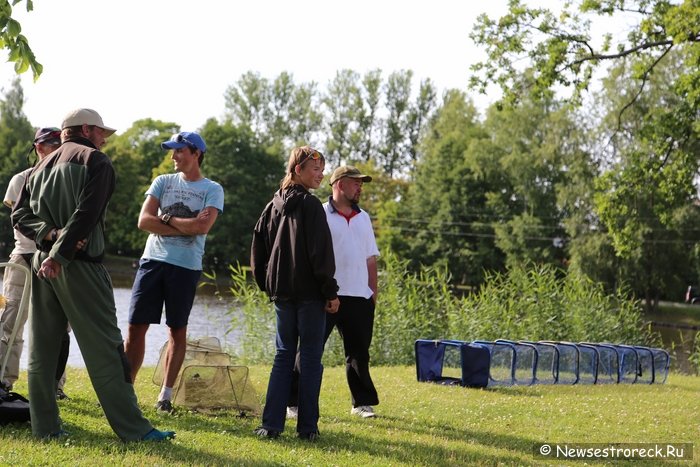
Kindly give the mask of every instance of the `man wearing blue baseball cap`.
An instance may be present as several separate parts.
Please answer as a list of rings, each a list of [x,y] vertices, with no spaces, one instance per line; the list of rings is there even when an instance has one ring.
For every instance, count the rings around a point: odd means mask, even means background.
[[[145,336],[150,324],[159,324],[164,304],[167,324],[170,332],[164,367],[164,382],[155,407],[160,411],[169,413],[173,411],[172,403],[173,387],[185,357],[188,320],[201,272],[206,236],[223,209],[224,195],[222,187],[217,183],[201,176],[201,167],[207,146],[200,135],[194,132],[179,132],[161,145],[162,149],[171,149],[176,173],[157,176],[147,191],[138,222],[138,227],[149,234],[133,286],[129,317],[129,327],[126,342],[126,354],[131,367],[131,376],[134,381],[142,363],[145,351]]]

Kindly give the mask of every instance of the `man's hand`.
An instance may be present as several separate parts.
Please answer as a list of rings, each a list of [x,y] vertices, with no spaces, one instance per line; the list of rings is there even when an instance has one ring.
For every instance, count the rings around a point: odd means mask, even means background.
[[[86,246],[88,241],[87,238],[77,242],[76,247],[76,251],[80,250],[84,250]]]
[[[337,312],[340,304],[339,300],[336,296],[336,298],[332,300],[328,300],[325,307],[325,311],[329,313],[333,314]]]
[[[52,259],[53,258],[47,257],[42,263],[39,269],[37,274],[40,279],[51,279],[56,278],[60,274],[61,270],[61,264]]]

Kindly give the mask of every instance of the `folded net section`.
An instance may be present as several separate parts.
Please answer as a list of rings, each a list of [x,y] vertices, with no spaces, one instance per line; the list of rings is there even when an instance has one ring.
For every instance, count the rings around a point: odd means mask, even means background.
[[[451,340],[430,340],[420,339],[415,342],[418,381],[430,381],[471,386],[480,384],[469,384],[480,379],[474,375],[483,370],[484,362],[488,360],[488,386],[498,386],[544,384],[663,384],[667,377],[670,364],[669,353],[662,349],[621,344],[583,342],[579,343],[552,341],[519,341],[500,339],[494,341],[478,340],[471,342]],[[485,359],[476,353],[476,348],[488,350],[489,358]],[[480,363],[470,367],[475,361]]]
[[[417,381],[427,381],[449,385],[456,384],[473,387],[486,387],[488,383],[490,353],[482,346],[472,343],[454,340],[420,340],[415,341],[415,350],[417,377]]]
[[[559,371],[557,380],[557,384],[575,384],[579,382],[580,355],[581,351],[576,344],[569,342],[545,341],[539,342],[556,346],[559,359],[557,363],[557,367]]]
[[[187,344],[183,367],[188,364],[218,365],[227,366],[231,364],[231,359],[230,355],[222,351],[218,338],[214,337],[206,337],[204,338],[187,340]],[[168,342],[166,341],[161,348],[158,362],[152,377],[152,381],[155,385],[162,386],[164,378],[164,369]],[[174,387],[178,387],[178,382],[181,374],[179,374]]]
[[[244,366],[222,366],[190,364],[183,367],[173,401],[177,405],[194,409],[232,409],[258,415],[261,411],[259,397],[248,381],[248,368]]]
[[[560,352],[556,344],[545,342],[537,342],[525,341],[524,343],[534,346],[538,355],[538,359],[536,367],[535,384],[557,384],[559,380],[559,372]]]
[[[480,341],[478,340],[473,343],[481,345],[488,349],[490,356],[489,385],[505,385],[507,386],[516,384],[516,350],[514,346],[507,342],[500,342]]]
[[[234,364],[230,355],[222,351],[219,340],[213,336],[196,339],[188,339],[184,361],[174,385],[173,402],[177,405],[193,409],[203,410],[210,409],[233,409],[254,414],[261,413],[260,398],[251,384],[248,377],[248,367]],[[159,360],[152,378],[153,383],[159,386],[163,384],[164,376],[164,370],[167,348],[167,341],[161,348]]]
[[[667,379],[670,367],[670,354],[666,350],[658,348],[649,348],[653,356],[654,383],[664,384]]]

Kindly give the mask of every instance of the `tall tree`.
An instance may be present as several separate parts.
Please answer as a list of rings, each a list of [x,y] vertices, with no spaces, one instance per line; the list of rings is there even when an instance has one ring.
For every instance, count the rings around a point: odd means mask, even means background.
[[[558,205],[557,193],[559,188],[568,184],[567,169],[568,161],[574,159],[570,153],[572,146],[567,142],[576,128],[569,115],[569,109],[553,101],[537,101],[527,100],[517,107],[499,110],[493,105],[489,110],[485,125],[491,140],[483,146],[484,155],[495,161],[506,183],[488,193],[488,204],[497,217],[492,219],[496,236],[496,245],[505,255],[509,265],[521,265],[528,262],[560,264],[564,257],[564,241],[565,233],[562,223],[562,211]]]
[[[700,240],[696,227],[698,223],[697,192],[695,184],[699,166],[700,139],[683,113],[687,108],[685,101],[675,90],[679,77],[685,70],[683,52],[668,54],[655,69],[655,73],[648,78],[644,95],[639,96],[622,116],[617,110],[621,97],[631,93],[630,74],[634,73],[624,61],[614,69],[606,80],[600,101],[606,104],[607,113],[602,123],[608,138],[607,150],[610,158],[608,167],[599,179],[596,200],[597,209],[611,236],[611,240],[626,275],[633,284],[636,292],[645,298],[648,306],[654,307],[667,291],[674,291],[673,296],[681,296],[692,265],[691,245]]]
[[[228,118],[235,124],[248,127],[260,142],[269,140],[268,129],[266,119],[269,91],[269,81],[256,72],[248,71],[241,76],[235,85],[229,86],[225,93],[225,106]]]
[[[249,71],[241,76],[236,84],[228,88],[225,94],[227,117],[235,124],[249,128],[259,144],[264,145],[281,154],[285,153],[294,146],[301,144],[313,144],[321,127],[322,120],[318,108],[316,86],[314,82],[297,85],[294,81],[292,75],[287,72],[282,72],[272,82],[256,73]]]
[[[679,233],[673,223],[680,211],[686,212],[696,197],[693,181],[698,165],[698,141],[700,113],[700,4],[694,0],[675,2],[664,0],[602,0],[565,3],[559,15],[546,9],[524,7],[521,1],[515,0],[509,4],[509,13],[496,22],[482,15],[471,36],[479,44],[486,46],[488,58],[474,67],[473,85],[483,92],[489,83],[499,84],[504,93],[506,103],[516,102],[526,96],[545,97],[551,95],[556,87],[569,88],[571,102],[579,106],[594,77],[594,73],[601,65],[623,67],[625,84],[608,97],[616,107],[607,111],[608,140],[613,146],[612,158],[603,161],[606,171],[596,188],[594,204],[603,226],[607,231],[621,267],[629,269],[632,264],[643,265],[646,271],[640,276],[636,271],[633,279],[651,307],[656,303],[670,276],[659,269],[662,257],[672,257],[663,242],[678,241]],[[637,21],[626,36],[604,35],[598,48],[590,32],[595,16],[618,19],[622,16],[626,23]],[[654,75],[662,75],[665,59],[674,55],[681,58],[674,67],[675,79],[666,83],[670,92],[662,97],[653,86]],[[533,66],[533,79],[524,86],[518,80],[518,63]]]
[[[353,148],[353,160],[368,162],[376,156],[377,140],[380,128],[381,121],[378,116],[381,94],[381,85],[382,81],[380,69],[375,69],[367,72],[363,77],[360,89],[362,105],[357,111],[356,115],[357,123],[357,129],[351,136],[351,144]]]
[[[393,215],[383,219],[381,242],[384,246],[389,246],[402,256],[411,259],[414,266],[419,264],[447,266],[457,283],[476,284],[482,282],[484,270],[499,269],[502,265],[502,259],[494,247],[494,234],[490,223],[474,223],[475,219],[489,218],[486,193],[490,191],[496,191],[492,184],[499,182],[490,178],[499,174],[498,170],[485,170],[490,161],[482,160],[480,149],[487,138],[478,118],[478,111],[462,92],[451,90],[446,94],[443,105],[439,108],[423,143],[424,158],[418,163],[413,182],[409,186],[405,198],[395,209]]]
[[[419,160],[419,144],[425,132],[430,117],[436,104],[436,91],[430,79],[425,79],[420,84],[419,92],[417,97],[415,103],[410,106],[408,116],[406,123],[407,127],[408,149],[412,169]]]
[[[391,176],[399,173],[401,168],[408,166],[409,158],[406,141],[410,106],[411,89],[413,72],[409,70],[403,70],[398,72],[394,72],[389,75],[385,88],[387,115],[384,126],[384,132],[382,144],[380,151],[381,155],[381,164],[386,172]]]
[[[348,69],[337,71],[335,78],[329,84],[326,94],[322,99],[327,114],[326,123],[328,134],[325,142],[326,156],[330,165],[335,166],[349,162],[353,151],[353,137],[356,133],[358,125],[357,119],[362,106],[362,100],[358,83],[360,74]]]

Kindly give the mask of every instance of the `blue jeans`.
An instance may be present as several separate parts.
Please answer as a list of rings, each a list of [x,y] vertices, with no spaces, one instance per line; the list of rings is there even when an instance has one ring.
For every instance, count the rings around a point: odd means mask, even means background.
[[[318,431],[319,408],[319,398],[323,368],[321,362],[324,345],[324,336],[326,319],[325,302],[318,300],[308,300],[306,301],[276,301],[275,306],[277,320],[276,353],[269,381],[262,421],[264,428],[280,432],[284,430],[287,402],[291,389],[293,370],[298,346],[300,356],[299,399],[297,426],[297,433],[309,433]]]

